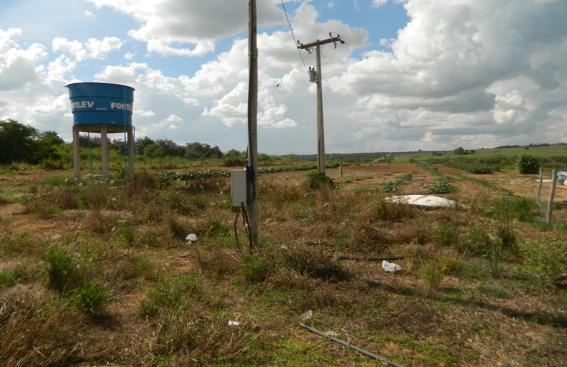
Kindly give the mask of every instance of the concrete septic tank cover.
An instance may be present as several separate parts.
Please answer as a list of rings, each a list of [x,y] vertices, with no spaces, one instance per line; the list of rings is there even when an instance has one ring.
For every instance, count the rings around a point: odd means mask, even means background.
[[[455,201],[437,196],[427,195],[400,195],[398,196],[393,196],[386,198],[387,202],[403,204],[425,207],[464,207]]]

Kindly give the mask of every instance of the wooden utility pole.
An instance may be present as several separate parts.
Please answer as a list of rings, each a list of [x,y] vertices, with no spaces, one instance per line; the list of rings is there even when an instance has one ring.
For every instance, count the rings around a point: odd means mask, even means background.
[[[316,81],[317,85],[317,146],[318,168],[320,173],[325,174],[326,170],[325,155],[324,119],[323,106],[322,76],[321,57],[321,46],[327,44],[333,43],[336,47],[336,43],[345,43],[339,35],[333,37],[329,34],[330,38],[323,40],[318,40],[311,43],[305,44],[298,42],[298,49],[304,49],[310,53],[314,47],[316,51],[316,58],[317,68],[315,72],[315,78],[311,77],[311,81]],[[314,72],[311,69],[310,72]]]
[[[258,247],[259,241],[259,209],[257,201],[257,112],[258,90],[258,60],[257,37],[257,25],[256,0],[249,0],[249,83],[248,106],[248,160],[247,165],[248,179],[247,208],[249,219],[249,227],[251,244],[251,248]]]
[[[557,178],[557,171],[554,169],[552,172],[552,177],[551,188],[547,204],[546,217],[546,222],[547,224],[551,224],[552,219],[553,203],[555,194]]]

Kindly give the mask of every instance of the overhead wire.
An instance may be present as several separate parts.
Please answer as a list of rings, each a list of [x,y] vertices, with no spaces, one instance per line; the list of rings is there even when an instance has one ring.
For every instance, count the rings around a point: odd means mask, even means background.
[[[295,47],[297,48],[298,42],[295,35],[288,13],[283,0],[279,0],[281,1],[282,8],[284,12],[292,37],[295,43]],[[307,66],[303,57],[300,50],[298,48],[297,50],[298,54],[305,68],[307,68]]]

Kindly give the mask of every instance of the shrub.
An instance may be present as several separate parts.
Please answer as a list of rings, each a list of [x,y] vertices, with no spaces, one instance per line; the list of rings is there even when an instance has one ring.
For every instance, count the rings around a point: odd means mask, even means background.
[[[443,273],[440,265],[436,262],[432,262],[422,265],[420,271],[420,275],[422,279],[426,281],[430,289],[434,290],[439,288],[439,286],[443,278]]]
[[[191,200],[194,205],[198,208],[201,209],[205,209],[207,208],[209,203],[208,202],[207,198],[204,195],[200,194],[196,194]]]
[[[78,288],[75,293],[73,299],[73,303],[76,308],[92,315],[98,315],[103,313],[105,306],[111,299],[111,292],[105,287],[96,283],[88,283]]]
[[[125,224],[124,224],[120,227],[118,235],[118,243],[122,246],[127,247],[131,247],[135,245],[136,240],[135,231],[133,227],[129,225]]]
[[[51,247],[44,254],[43,259],[47,264],[48,283],[50,287],[60,292],[64,292],[73,288],[80,284],[81,281],[77,266],[73,256],[64,249],[60,247]]]
[[[522,155],[518,163],[518,167],[519,173],[524,174],[535,174],[539,172],[540,167],[540,163],[538,159],[532,156],[528,155]]]
[[[218,220],[210,220],[206,223],[205,228],[206,226],[206,235],[212,238],[215,237],[224,236],[228,235],[230,232],[228,228],[221,222]]]
[[[174,237],[175,238],[181,240],[185,240],[186,237],[188,233],[188,231],[183,224],[179,221],[173,216],[169,216],[167,221],[168,227],[171,233]]]
[[[487,254],[489,249],[491,245],[491,239],[489,235],[483,228],[479,227],[473,227],[469,229],[467,234],[467,238],[464,244],[460,248],[463,253],[473,255],[483,255]]]
[[[435,182],[431,185],[428,188],[430,194],[447,194],[455,192],[456,191],[455,187],[446,179],[444,178]]]
[[[509,253],[516,254],[519,250],[515,233],[511,227],[507,226],[499,226],[496,231],[496,236],[500,242],[503,251],[505,251]]]
[[[254,254],[247,256],[242,259],[242,273],[245,279],[249,283],[259,283],[265,281],[269,273],[271,266],[266,258],[260,255]]]
[[[18,282],[18,281],[22,276],[21,270],[17,269],[15,269],[10,271],[4,272],[0,272],[0,289],[12,286]]]
[[[450,223],[445,223],[439,226],[437,230],[437,237],[440,244],[447,246],[454,245],[458,242],[459,238],[459,234],[457,228],[454,224],[449,222]]]
[[[324,173],[317,171],[312,171],[307,174],[306,180],[306,184],[308,188],[312,190],[316,190],[325,187],[333,188],[336,186],[333,180]]]
[[[534,200],[521,197],[504,196],[506,197],[501,197],[494,200],[492,207],[490,210],[490,214],[497,219],[504,221],[518,220],[524,222],[530,222],[534,221],[535,214],[537,211],[538,207]]]
[[[189,275],[183,275],[179,276],[174,276],[163,279],[159,281],[139,307],[138,313],[142,316],[147,316],[151,317],[157,315],[161,309],[170,309],[176,311],[180,311],[186,304],[187,300],[187,296],[200,294],[202,290],[202,285],[200,279]]]
[[[564,241],[550,242],[552,241],[540,241],[528,243],[520,249],[525,260],[521,268],[523,273],[534,279],[539,281],[544,285],[551,285],[551,279],[564,275],[567,271],[567,243]]]

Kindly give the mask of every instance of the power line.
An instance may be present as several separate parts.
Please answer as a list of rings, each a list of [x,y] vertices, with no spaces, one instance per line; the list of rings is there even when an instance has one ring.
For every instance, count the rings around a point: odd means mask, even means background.
[[[281,4],[285,14],[286,19],[290,29],[292,37],[296,46],[298,43],[298,42],[295,36],[295,34],[291,23],[289,17],[287,10],[283,1],[284,0],[281,0]],[[307,68],[306,64],[300,50],[298,49],[297,48],[298,54],[305,68]]]

